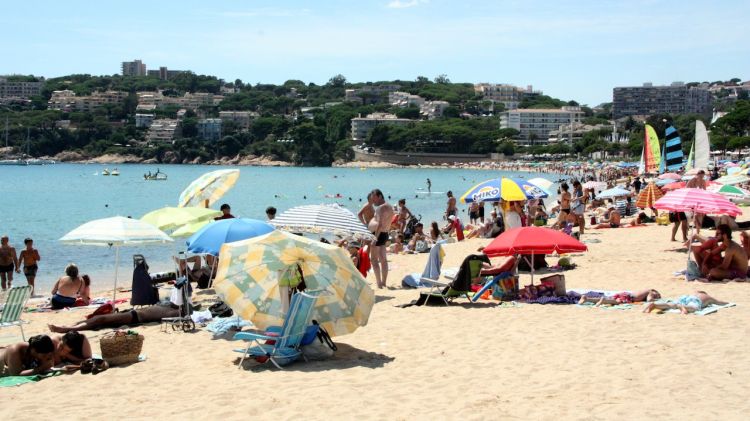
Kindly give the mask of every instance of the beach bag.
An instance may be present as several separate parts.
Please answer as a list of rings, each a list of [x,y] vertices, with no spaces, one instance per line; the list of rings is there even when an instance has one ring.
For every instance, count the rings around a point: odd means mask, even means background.
[[[328,346],[332,351],[336,351],[337,347],[328,333],[322,326],[320,326],[316,320],[312,320],[312,324],[318,327],[317,333],[317,337],[320,342]]]
[[[702,277],[702,274],[698,265],[695,261],[689,259],[686,272],[686,277],[688,281],[692,281],[694,280]]]
[[[100,343],[102,358],[108,362],[111,366],[138,362],[144,340],[144,336],[134,331],[129,331],[117,330],[101,336]]]
[[[110,303],[105,303],[99,307],[92,313],[86,316],[86,319],[89,319],[95,316],[103,315],[112,313],[114,309],[113,305]]]
[[[497,299],[503,301],[510,301],[514,300],[518,298],[518,278],[513,276],[509,276],[499,280],[496,283],[493,287],[492,298]]]
[[[567,295],[567,292],[565,283],[565,279],[564,275],[557,274],[541,278],[540,282],[544,285],[550,287],[554,291],[554,295],[559,296],[563,296]]]
[[[415,247],[415,251],[418,253],[426,253],[430,251],[430,249],[429,244],[425,241],[421,240],[416,242]]]
[[[233,315],[233,310],[226,305],[223,301],[219,301],[221,302],[216,303],[209,307],[209,311],[211,312],[212,317],[217,318],[229,317]]]

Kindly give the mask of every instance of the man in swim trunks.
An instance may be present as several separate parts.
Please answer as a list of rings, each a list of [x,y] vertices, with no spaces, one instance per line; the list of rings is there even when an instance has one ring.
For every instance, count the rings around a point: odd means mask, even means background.
[[[717,227],[716,232],[718,238],[724,251],[724,255],[722,263],[708,272],[708,280],[721,280],[726,279],[747,278],[748,268],[748,256],[743,247],[731,239],[731,229],[727,224],[722,224]]]
[[[20,272],[19,266],[23,263],[23,271],[27,281],[28,285],[32,286],[32,295],[34,291],[34,283],[38,268],[38,263],[41,259],[38,250],[33,248],[33,240],[29,238],[24,239],[25,249],[20,252],[19,259],[19,263],[15,272]]]
[[[9,245],[9,236],[3,236],[0,240],[0,279],[2,282],[2,291],[9,287],[10,289],[13,278],[13,271],[19,269],[19,264],[15,248]]]
[[[451,215],[457,215],[456,199],[453,195],[452,191],[448,191],[447,195],[448,198],[445,216],[446,221]]]
[[[107,327],[116,328],[125,325],[135,326],[141,324],[153,322],[160,322],[162,318],[175,317],[180,317],[180,308],[172,303],[166,305],[160,304],[127,311],[95,316],[89,319],[80,321],[71,326],[66,326],[48,325],[51,332],[58,333],[65,333],[72,331],[93,330]]]
[[[371,263],[378,288],[385,288],[388,274],[387,257],[387,251],[386,244],[389,238],[388,229],[394,214],[393,206],[386,202],[382,192],[378,189],[374,189],[371,193],[371,197],[375,208],[375,213],[370,225],[374,227],[375,242],[371,248]]]
[[[726,305],[727,303],[718,300],[710,296],[704,291],[697,291],[692,295],[685,295],[680,297],[676,300],[664,300],[648,303],[643,310],[644,313],[649,313],[655,309],[664,310],[675,309],[679,309],[682,314],[698,311],[710,305]]]

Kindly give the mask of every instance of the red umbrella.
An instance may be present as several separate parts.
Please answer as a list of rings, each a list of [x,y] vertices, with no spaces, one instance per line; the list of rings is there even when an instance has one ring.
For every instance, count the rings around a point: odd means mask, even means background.
[[[682,181],[678,182],[675,182],[667,184],[662,187],[662,190],[666,192],[683,188],[685,188],[686,184],[686,182]]]
[[[535,254],[543,255],[555,252],[561,254],[575,252],[582,252],[587,250],[587,246],[569,235],[557,230],[541,227],[530,226],[510,229],[494,239],[483,251],[489,257],[502,256],[507,256],[520,254],[525,255],[531,255],[530,265],[531,269],[531,281],[533,285],[534,269],[533,259]]]

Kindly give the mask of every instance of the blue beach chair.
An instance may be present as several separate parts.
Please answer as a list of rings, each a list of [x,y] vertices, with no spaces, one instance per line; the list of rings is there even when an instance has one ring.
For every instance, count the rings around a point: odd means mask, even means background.
[[[300,346],[310,321],[315,302],[320,294],[320,291],[307,291],[298,293],[292,296],[289,309],[278,336],[270,336],[265,334],[249,332],[242,332],[235,334],[234,339],[239,340],[249,341],[248,348],[234,350],[243,354],[239,367],[240,369],[244,361],[248,356],[255,357],[267,357],[266,361],[270,361],[279,369],[300,357],[301,353]],[[275,341],[275,344],[266,344],[265,341]]]
[[[21,331],[23,341],[25,341],[25,335],[23,329],[23,324],[27,322],[21,321],[21,316],[25,306],[31,295],[32,288],[29,284],[25,286],[13,287],[8,292],[6,301],[4,304],[2,314],[0,317],[0,327],[19,326]]]

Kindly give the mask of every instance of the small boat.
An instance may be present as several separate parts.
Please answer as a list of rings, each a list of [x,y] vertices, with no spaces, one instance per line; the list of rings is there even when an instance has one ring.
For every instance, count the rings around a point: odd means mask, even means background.
[[[144,174],[144,180],[165,181],[167,180],[167,175],[159,170],[158,168],[157,170],[154,174],[150,172],[146,174]]]
[[[108,176],[110,175],[110,171],[106,168],[102,171],[102,175],[104,176]]]
[[[120,174],[117,168],[114,169],[114,170],[110,172],[110,175],[113,176],[119,176]]]

